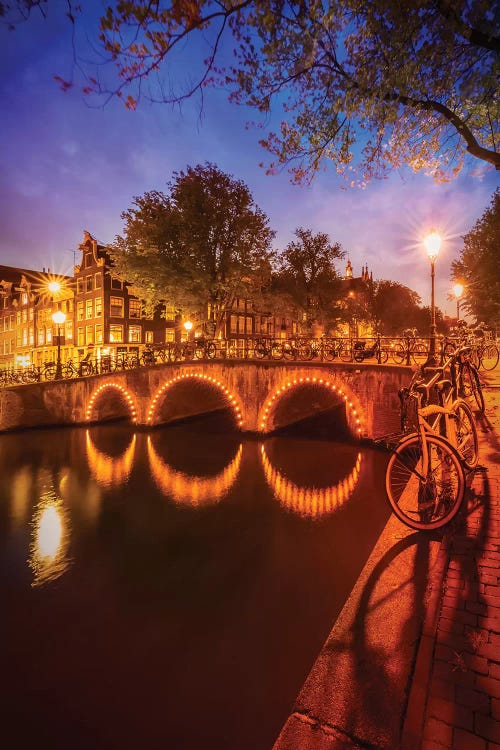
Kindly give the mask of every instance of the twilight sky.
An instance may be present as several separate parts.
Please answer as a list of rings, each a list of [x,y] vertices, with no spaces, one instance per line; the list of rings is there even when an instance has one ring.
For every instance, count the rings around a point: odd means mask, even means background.
[[[36,16],[13,33],[0,26],[0,263],[36,269],[46,268],[63,273],[72,273],[73,255],[86,229],[102,243],[110,242],[124,228],[120,213],[130,207],[133,197],[153,189],[165,190],[173,171],[208,161],[247,183],[257,204],[269,216],[271,227],[277,231],[275,248],[282,249],[298,226],[328,233],[332,241],[339,241],[351,261],[356,276],[366,262],[375,279],[394,279],[417,291],[426,305],[430,300],[430,267],[421,238],[433,226],[445,237],[436,265],[436,302],[447,314],[455,315],[456,304],[448,299],[451,261],[458,257],[464,236],[487,207],[499,182],[498,175],[481,162],[473,160],[459,178],[447,184],[435,184],[431,178],[403,171],[361,189],[350,188],[330,169],[318,176],[309,188],[291,185],[287,172],[268,177],[258,163],[268,158],[258,143],[263,131],[244,125],[255,116],[243,108],[228,104],[224,91],[208,90],[201,119],[197,102],[186,102],[180,111],[142,101],[135,112],[126,111],[122,103],[113,100],[104,107],[89,107],[77,89],[64,93],[54,80],[53,75],[70,76],[72,57],[69,26],[61,15],[43,19]]]

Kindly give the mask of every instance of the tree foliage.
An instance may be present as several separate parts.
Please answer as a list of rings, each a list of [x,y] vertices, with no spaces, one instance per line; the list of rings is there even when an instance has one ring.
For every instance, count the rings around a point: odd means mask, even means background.
[[[474,316],[477,322],[483,322],[492,326],[498,326],[500,322],[500,189],[496,189],[490,204],[473,228],[463,237],[464,245],[461,251],[460,258],[452,263],[452,276],[453,280],[464,284],[464,295],[461,302],[461,306]]]
[[[339,314],[336,305],[339,298],[340,288],[340,278],[335,266],[336,261],[343,258],[345,254],[339,243],[332,243],[326,233],[319,232],[315,234],[309,229],[297,228],[294,233],[296,239],[290,242],[276,260],[276,272],[274,277],[273,292],[288,301],[290,308],[296,311],[305,324],[306,331],[310,331],[314,325],[325,327]]]
[[[261,141],[271,154],[270,172],[287,164],[297,181],[307,180],[330,159],[351,182],[384,176],[389,170],[404,164],[443,180],[459,172],[467,153],[500,169],[498,146],[500,23],[491,0],[336,0],[327,3],[311,0],[176,0],[152,3],[148,0],[117,0],[108,4],[101,18],[98,34],[101,56],[85,85],[86,91],[121,97],[128,108],[134,108],[141,96],[174,103],[217,82],[229,87],[233,101],[253,106],[266,116],[273,106],[282,116],[281,126]],[[7,16],[15,8],[45,7],[43,0],[11,0],[0,5]],[[103,61],[107,57],[119,78],[108,79]],[[183,79],[186,88],[177,91],[166,81]],[[68,0],[69,16],[73,23],[78,15],[75,4]],[[187,78],[185,49],[188,42],[189,73]],[[184,75],[176,77],[176,63]]]
[[[122,214],[125,224],[124,236],[118,236],[109,250],[118,277],[131,283],[131,291],[144,300],[150,310],[166,301],[190,315],[195,314],[200,322],[208,322],[208,333],[217,334],[225,310],[230,307],[236,297],[249,297],[256,299],[270,279],[271,245],[274,233],[269,227],[267,216],[255,205],[247,185],[208,163],[174,173],[167,194],[154,190],[134,199],[133,207]]]
[[[397,282],[386,280],[380,280],[374,282],[370,299],[369,313],[373,324],[377,331],[383,335],[400,335],[405,328],[422,327],[422,315],[421,300],[418,294],[407,287]],[[426,325],[423,332],[428,332],[430,323],[430,314]]]

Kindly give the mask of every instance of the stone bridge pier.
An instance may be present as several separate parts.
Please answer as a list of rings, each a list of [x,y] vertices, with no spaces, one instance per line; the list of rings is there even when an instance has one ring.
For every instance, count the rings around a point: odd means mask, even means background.
[[[398,389],[409,382],[411,369],[403,366],[358,364],[261,362],[239,360],[173,363],[115,373],[64,381],[56,381],[4,388],[0,392],[0,431],[39,426],[85,424],[124,418],[141,428],[153,428],[158,425],[222,409],[230,409],[238,427],[243,431],[267,433],[324,413],[335,414],[354,437],[374,438],[399,429],[399,410]]]

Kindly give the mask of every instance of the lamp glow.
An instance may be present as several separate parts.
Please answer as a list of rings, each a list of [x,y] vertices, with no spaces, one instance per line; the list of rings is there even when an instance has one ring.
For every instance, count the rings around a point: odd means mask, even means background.
[[[435,229],[431,229],[431,231],[424,239],[424,245],[426,249],[427,254],[431,261],[434,261],[438,256],[442,241],[440,236]]]

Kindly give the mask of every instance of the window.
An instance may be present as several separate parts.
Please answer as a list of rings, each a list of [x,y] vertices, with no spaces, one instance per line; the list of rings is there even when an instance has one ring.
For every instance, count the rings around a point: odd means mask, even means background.
[[[89,252],[85,254],[85,268],[89,268],[91,265],[92,267],[93,257],[92,253]]]
[[[14,323],[15,319],[14,314],[11,314],[10,318],[9,323],[10,330],[14,330]]]
[[[27,346],[28,344],[28,329],[25,327],[24,326],[22,333],[22,342],[23,346]]]
[[[22,322],[25,323],[27,322],[28,316],[28,311],[25,307],[22,311]]]
[[[16,314],[16,325],[20,325],[21,323],[21,311],[17,311]]]
[[[237,332],[238,318],[236,315],[231,315],[230,318],[230,331],[231,333],[235,333]]]
[[[130,325],[129,330],[129,343],[140,343],[141,341],[141,334],[142,330],[141,326]]]
[[[110,317],[124,317],[124,299],[121,297],[110,297]]]
[[[123,343],[123,325],[110,325],[110,342],[118,342]]]
[[[94,303],[94,317],[101,317],[102,313],[102,298],[98,297],[100,298],[95,298]]]
[[[86,343],[87,345],[93,343],[94,343],[94,326],[92,325],[87,325],[85,334],[86,336]]]
[[[84,305],[83,301],[79,301],[77,304],[77,320],[80,321],[84,319]]]
[[[77,330],[77,345],[80,346],[84,346],[85,342],[84,337],[84,328],[82,327],[78,327]]]
[[[66,321],[65,328],[65,335],[67,340],[72,341],[73,337],[73,320],[68,320],[70,321]]]
[[[245,333],[245,317],[241,316],[238,316],[238,333]]]
[[[92,291],[93,287],[93,277],[92,275],[88,275],[86,278],[86,292],[88,292]]]
[[[175,339],[174,330],[170,328],[167,328],[165,332],[165,341],[168,342],[174,342]]]
[[[31,326],[29,328],[29,344],[30,346],[34,346],[34,328],[35,327]]]
[[[247,334],[251,334],[253,330],[252,320],[253,320],[251,316],[247,316],[245,319],[245,331]]]
[[[34,319],[34,309],[32,306],[29,310],[29,321],[33,321]]]
[[[165,308],[165,316],[166,320],[170,321],[174,321],[175,319],[175,307],[168,304]]]
[[[91,319],[93,316],[93,301],[92,299],[88,299],[87,301],[86,299],[86,319]]]
[[[28,303],[28,295],[27,293],[23,293],[21,299],[21,301],[23,305],[27,305]]]
[[[112,277],[111,278],[111,288],[113,289],[117,289],[121,290],[123,288],[123,284],[122,283],[119,279]]]
[[[77,279],[77,294],[81,294],[84,293],[84,279],[83,277]]]
[[[52,341],[52,329],[51,327],[47,327],[46,330],[46,340],[47,344],[50,344]]]
[[[102,274],[100,273],[96,273],[94,279],[94,289],[98,289],[102,288]]]
[[[145,343],[149,343],[149,344],[153,343],[153,332],[151,331],[146,331],[145,334]]]
[[[141,304],[140,300],[134,299],[129,299],[129,317],[132,318],[137,319],[141,317]]]
[[[38,332],[38,344],[39,346],[43,346],[45,343],[45,331],[42,327]]]
[[[98,344],[102,344],[103,342],[103,328],[102,324],[99,324],[95,325],[95,343]]]

